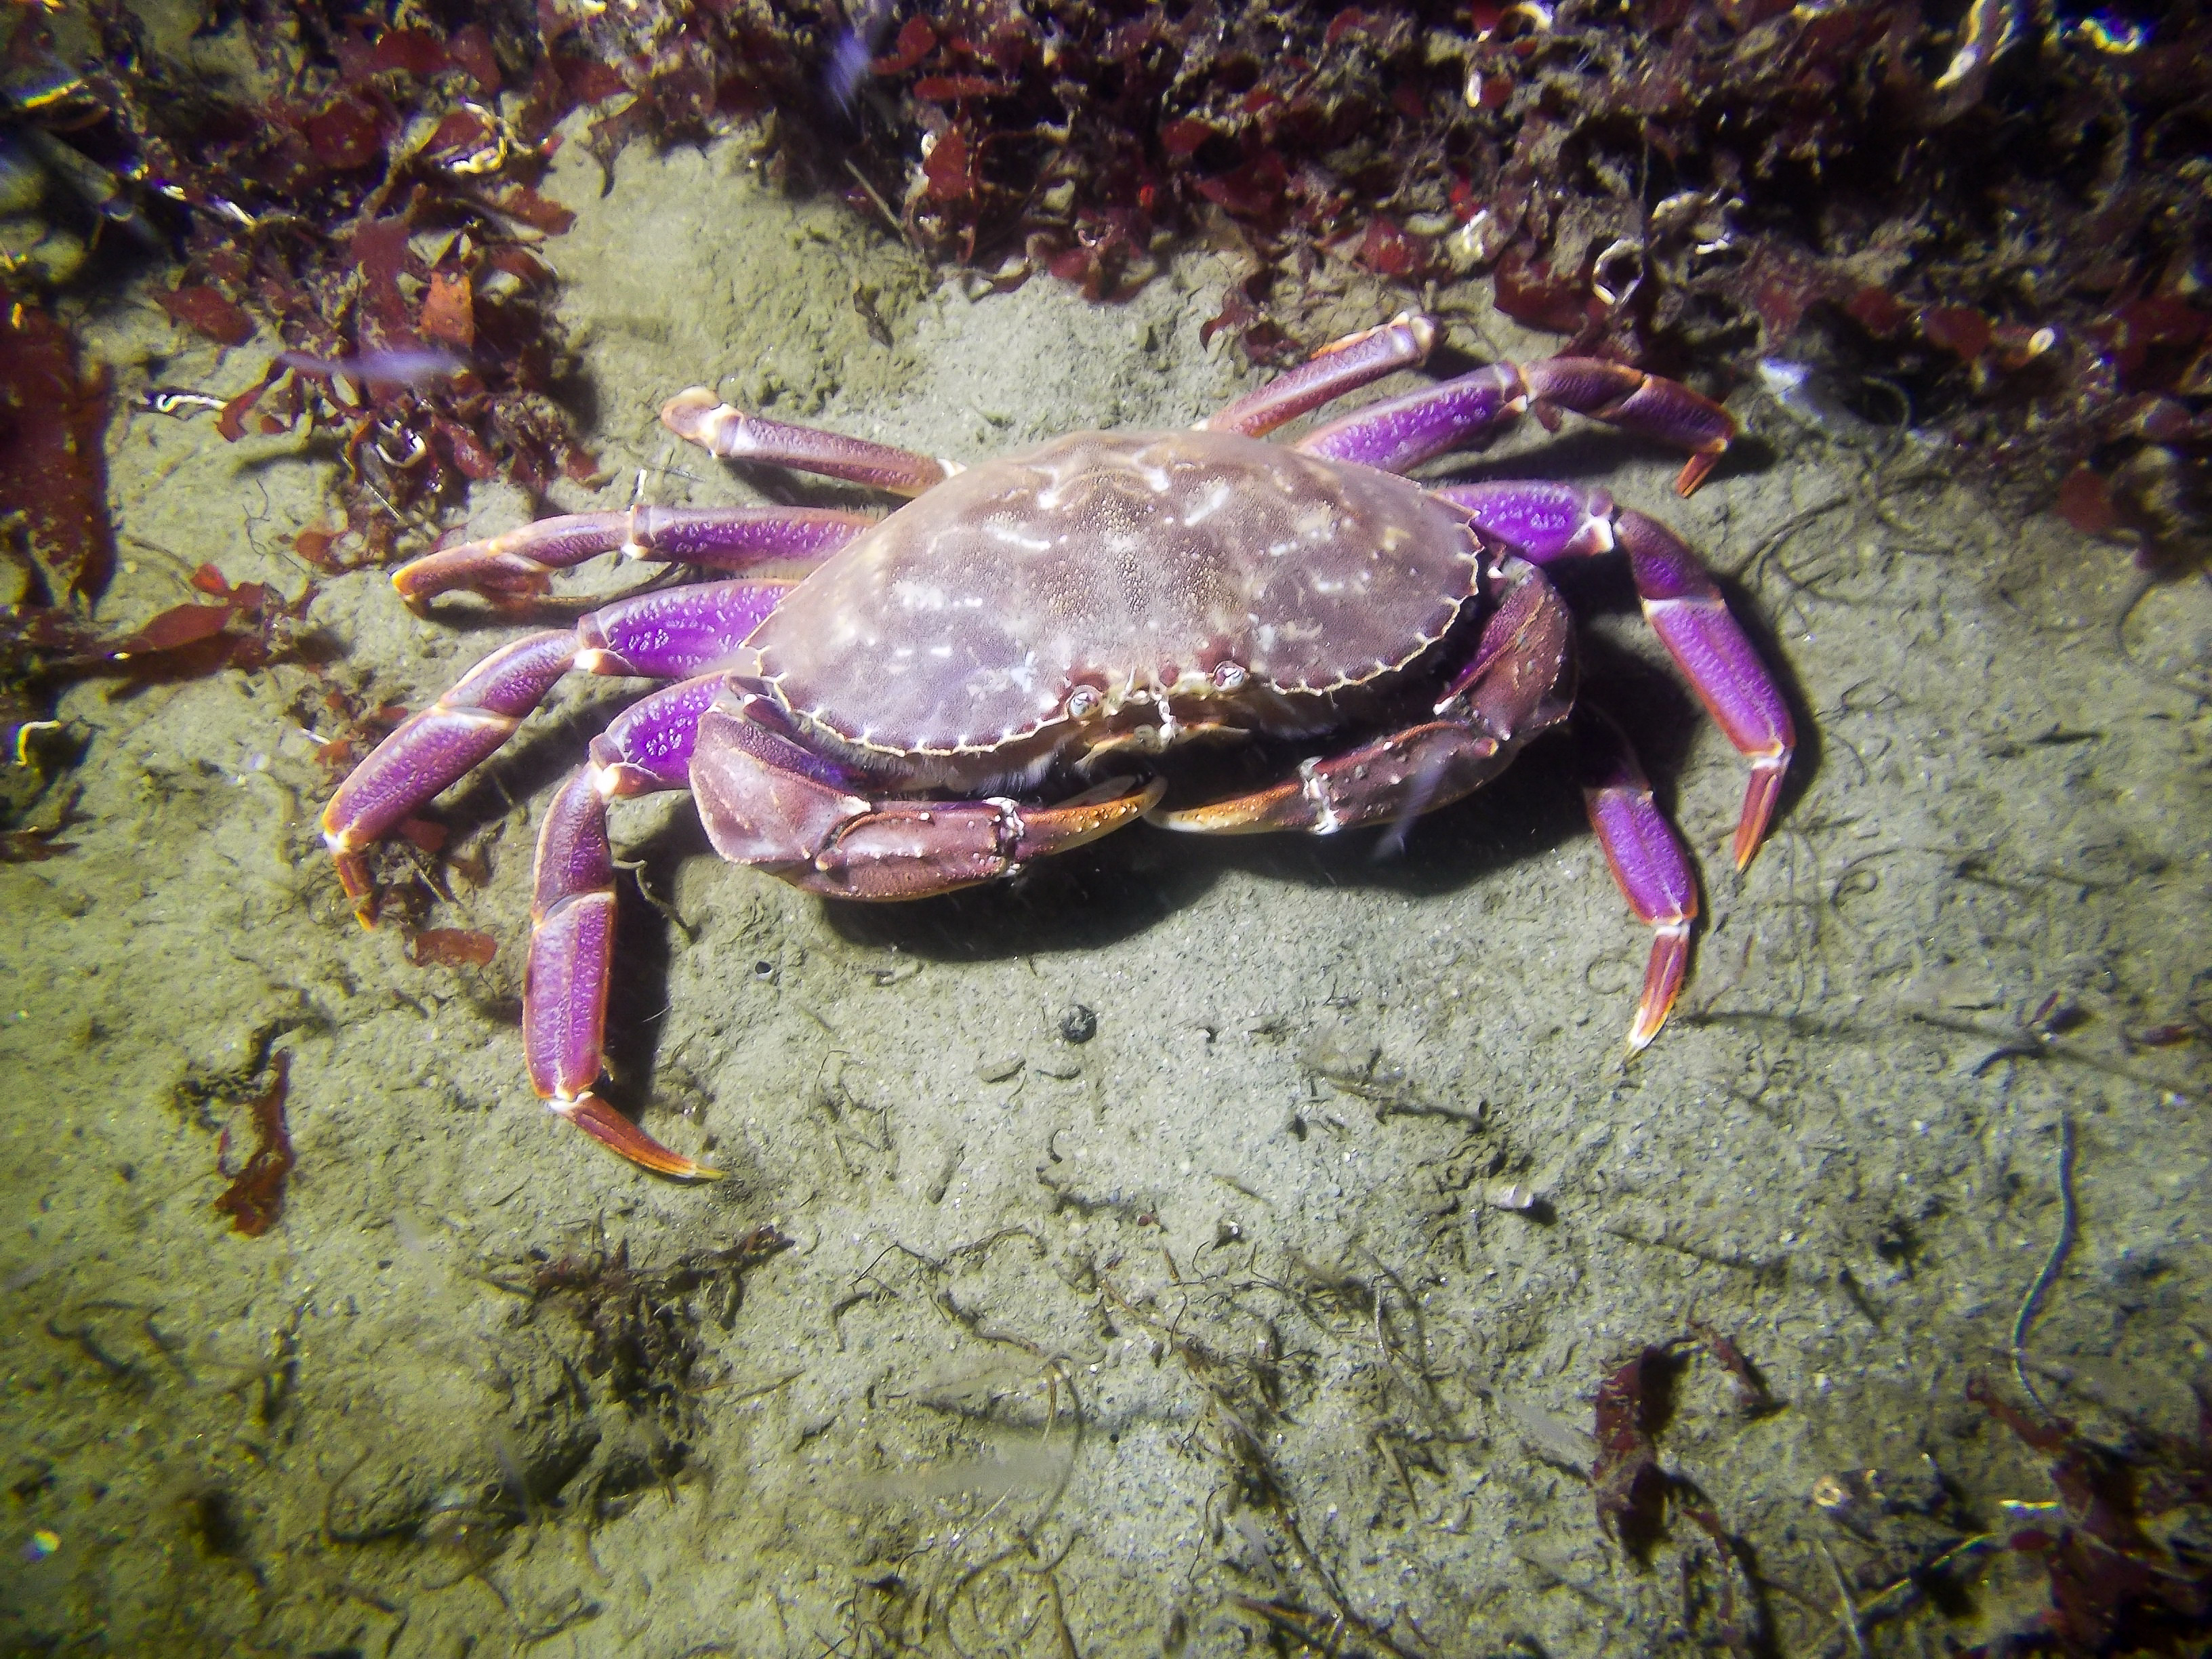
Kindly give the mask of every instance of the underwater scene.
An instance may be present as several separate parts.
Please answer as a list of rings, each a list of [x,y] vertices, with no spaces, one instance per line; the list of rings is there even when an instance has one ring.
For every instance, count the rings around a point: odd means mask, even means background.
[[[1991,0],[1529,0],[1413,5],[713,0],[24,0],[9,7],[0,163],[0,1054],[11,1096],[0,1176],[0,1651],[9,1655],[639,1656],[2091,1656],[2212,1651],[2212,11]]]

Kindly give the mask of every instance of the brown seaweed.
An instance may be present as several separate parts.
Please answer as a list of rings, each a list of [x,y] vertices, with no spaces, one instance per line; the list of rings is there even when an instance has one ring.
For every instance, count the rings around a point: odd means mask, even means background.
[[[289,1088],[289,1054],[279,1051],[271,1055],[266,1087],[246,1102],[255,1138],[255,1150],[235,1172],[229,1167],[230,1131],[226,1127],[219,1142],[217,1166],[230,1183],[215,1201],[213,1208],[231,1217],[234,1231],[250,1237],[263,1236],[283,1213],[285,1184],[295,1162],[285,1121],[285,1106]]]

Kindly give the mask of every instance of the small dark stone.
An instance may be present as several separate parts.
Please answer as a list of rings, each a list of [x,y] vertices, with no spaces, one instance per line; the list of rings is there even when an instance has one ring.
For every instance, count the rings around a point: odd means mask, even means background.
[[[186,1500],[188,1522],[207,1553],[227,1557],[238,1553],[244,1543],[244,1522],[234,1497],[221,1487],[208,1487],[190,1494]]]
[[[1063,1010],[1058,1020],[1058,1034],[1064,1042],[1077,1045],[1086,1043],[1097,1035],[1099,1020],[1095,1011],[1085,1005],[1073,1004]]]

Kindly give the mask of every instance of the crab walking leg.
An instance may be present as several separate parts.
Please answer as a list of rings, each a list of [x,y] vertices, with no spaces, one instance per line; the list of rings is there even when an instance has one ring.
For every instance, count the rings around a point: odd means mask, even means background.
[[[1644,616],[1713,718],[1753,767],[1734,839],[1732,856],[1739,872],[1748,866],[1765,835],[1795,745],[1793,721],[1778,686],[1728,608],[1719,589],[1686,544],[1666,526],[1638,513],[1625,510],[1615,519],[1614,537],[1628,555]]]
[[[736,658],[744,642],[796,583],[753,579],[669,588],[633,596],[579,618],[575,630],[580,647],[575,666],[594,674],[669,679],[689,678]]]
[[[1443,489],[1435,494],[1467,511],[1475,527],[1509,544],[1534,564],[1625,548],[1646,617],[1718,725],[1753,767],[1732,849],[1738,869],[1746,867],[1763,841],[1795,744],[1790,713],[1771,674],[1729,612],[1717,586],[1688,548],[1666,526],[1638,513],[1617,511],[1607,492],[1560,483],[1498,481]]]
[[[1425,362],[1437,331],[1433,319],[1405,312],[1388,324],[1357,333],[1322,347],[1313,357],[1265,385],[1235,399],[1197,424],[1195,428],[1260,437],[1334,398],[1401,368]]]
[[[1694,491],[1741,429],[1725,408],[1680,383],[1622,364],[1596,358],[1559,356],[1528,364],[1522,373],[1539,416],[1552,409],[1565,409],[1690,453],[1674,488],[1684,498]]]
[[[868,515],[828,509],[791,507],[679,508],[641,505],[627,512],[574,514],[545,519],[504,533],[429,554],[404,565],[392,574],[392,586],[411,606],[453,588],[534,595],[549,592],[551,574],[611,551],[631,558],[739,570],[775,561],[817,561],[839,550],[876,522]]]
[[[1548,481],[1494,481],[1441,488],[1431,493],[1466,512],[1474,526],[1540,568],[1563,558],[1602,555],[1613,550],[1614,501],[1605,489]]]
[[[1522,367],[1502,362],[1360,409],[1299,439],[1293,447],[1323,458],[1358,462],[1397,472],[1451,448],[1533,407],[1541,415],[1563,408],[1692,453],[1674,486],[1685,496],[1696,488],[1738,431],[1734,417],[1718,404],[1674,381],[1622,365],[1590,358],[1556,357]]]
[[[743,694],[708,711],[701,722],[702,744],[691,767],[691,785],[708,838],[725,860],[761,868],[817,895],[864,900],[898,900],[926,896],[1010,876],[1031,860],[1065,852],[1132,822],[1155,805],[1165,785],[1091,792],[1052,806],[1035,806],[1001,798],[946,800],[868,798],[864,782],[809,752],[782,729],[781,715],[761,694]]]
[[[573,664],[580,646],[574,630],[543,632],[514,642],[481,660],[430,707],[404,720],[339,786],[321,817],[324,838],[335,860],[343,887],[363,927],[374,925],[374,892],[362,851],[497,750]]]
[[[1407,393],[1368,404],[1298,438],[1291,447],[1323,459],[1358,463],[1398,472],[1450,448],[1519,414],[1526,407],[1528,392],[1518,370],[1512,364],[1498,363]]]
[[[918,495],[962,469],[958,464],[820,429],[779,422],[721,404],[708,388],[695,387],[682,392],[665,404],[660,417],[667,429],[720,457],[773,465],[860,483],[907,496]]]
[[[1694,878],[1684,848],[1654,802],[1651,790],[1625,735],[1612,720],[1585,704],[1577,708],[1573,723],[1585,755],[1584,799],[1588,816],[1619,887],[1638,918],[1655,931],[1644,981],[1626,1043],[1632,1054],[1649,1045],[1662,1027],[1686,977],[1692,923],[1698,913]]]
[[[790,585],[779,582],[732,581],[640,595],[587,615],[571,630],[549,630],[514,642],[481,660],[432,705],[403,721],[341,784],[321,817],[325,839],[337,863],[343,887],[365,927],[374,921],[374,890],[360,853],[499,749],[561,678],[575,666],[596,673],[666,678],[690,674],[730,658]]]
[[[647,1169],[680,1179],[718,1179],[722,1173],[666,1147],[593,1092],[603,1069],[605,1019],[611,970],[617,906],[605,806],[609,799],[684,787],[700,716],[720,690],[723,676],[711,673],[664,690],[635,703],[592,744],[592,762],[568,780],[548,811],[539,836],[533,869],[532,927],[524,988],[524,1032],[526,1062],[533,1089],[547,1107],[615,1152]]]
[[[1486,622],[1472,659],[1449,686],[1432,720],[1408,726],[1350,750],[1304,761],[1295,777],[1279,785],[1196,807],[1152,816],[1160,827],[1195,833],[1236,834],[1297,829],[1317,834],[1417,816],[1462,799],[1502,771],[1528,739],[1562,719],[1571,701],[1574,678],[1571,618],[1551,584],[1524,562],[1511,559],[1503,566],[1498,608]]]

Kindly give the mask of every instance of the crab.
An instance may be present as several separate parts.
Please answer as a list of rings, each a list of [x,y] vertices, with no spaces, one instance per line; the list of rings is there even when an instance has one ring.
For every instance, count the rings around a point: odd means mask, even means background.
[[[719,455],[842,478],[913,498],[887,516],[809,507],[662,508],[560,516],[416,559],[392,577],[410,605],[455,587],[501,596],[544,593],[553,574],[605,552],[750,575],[641,592],[497,650],[391,734],[341,785],[321,818],[344,889],[367,926],[376,902],[364,851],[496,750],[568,672],[665,679],[608,725],[545,813],[537,846],[523,1024],[528,1074],[549,1109],[633,1163],[682,1179],[720,1173],[664,1146],[598,1095],[617,904],[606,809],[614,799],[688,788],[720,855],[835,898],[900,901],[998,879],[1143,818],[1168,830],[1219,834],[1400,824],[1476,790],[1541,732],[1571,725],[1589,817],[1622,894],[1653,941],[1627,1041],[1632,1053],[1656,1037],[1684,981],[1698,891],[1690,861],[1618,726],[1575,697],[1575,622],[1542,567],[1622,549],[1650,623],[1751,769],[1733,844],[1741,870],[1764,838],[1795,744],[1788,704],[1705,568],[1674,532],[1595,489],[1545,480],[1425,487],[1401,472],[1532,409],[1551,426],[1568,410],[1691,452],[1675,488],[1687,495],[1736,433],[1728,412],[1682,385],[1614,362],[1570,356],[1489,366],[1360,408],[1281,446],[1262,436],[1347,392],[1425,361],[1437,335],[1433,319],[1412,313],[1342,340],[1188,430],[1082,432],[970,466],[741,412],[696,389],[666,404],[663,423]]]

